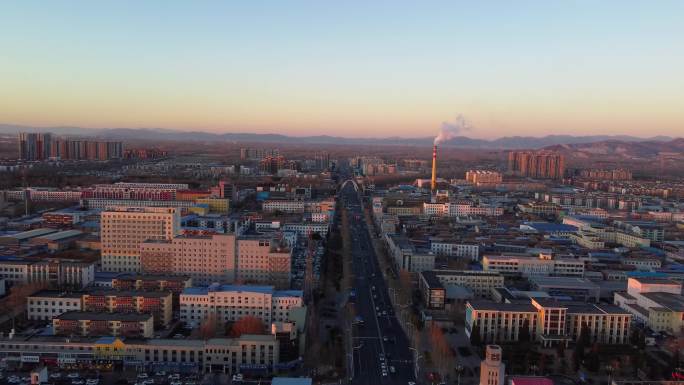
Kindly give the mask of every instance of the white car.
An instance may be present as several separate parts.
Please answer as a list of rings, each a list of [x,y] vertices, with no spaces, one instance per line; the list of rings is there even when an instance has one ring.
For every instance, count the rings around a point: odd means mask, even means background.
[[[81,379],[73,379],[71,382],[72,385],[84,385],[85,383],[86,382]]]
[[[148,378],[148,374],[146,373],[141,373],[137,375],[137,378],[140,379],[144,379]]]
[[[385,377],[389,374],[386,373],[388,372],[384,370],[382,372],[382,376]]]
[[[58,372],[50,374],[50,378],[54,379],[58,379],[62,377],[62,374]]]
[[[86,385],[98,385],[99,383],[99,379],[87,379],[86,381]]]
[[[76,379],[80,377],[78,373],[74,372],[67,374],[67,378],[72,379]]]
[[[169,380],[180,380],[180,374],[176,373],[174,374],[170,374],[168,377]]]

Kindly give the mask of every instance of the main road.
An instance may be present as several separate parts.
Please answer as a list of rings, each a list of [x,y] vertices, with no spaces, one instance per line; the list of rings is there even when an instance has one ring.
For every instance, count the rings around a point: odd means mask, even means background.
[[[350,372],[352,384],[408,384],[415,381],[412,356],[408,340],[393,311],[385,281],[367,227],[359,195],[352,183],[345,183],[339,193],[339,197],[347,211],[348,223],[352,249],[352,268],[354,275],[354,298],[349,300],[354,301],[355,320],[351,329],[351,346],[347,347],[353,351],[350,356],[352,369]]]

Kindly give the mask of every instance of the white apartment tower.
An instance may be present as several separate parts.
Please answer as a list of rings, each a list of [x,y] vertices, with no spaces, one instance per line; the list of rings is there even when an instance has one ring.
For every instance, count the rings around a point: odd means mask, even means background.
[[[140,257],[140,245],[147,240],[170,240],[180,232],[180,209],[165,207],[143,207],[115,206],[102,211],[101,218],[102,271],[127,272],[139,272],[141,268]]]

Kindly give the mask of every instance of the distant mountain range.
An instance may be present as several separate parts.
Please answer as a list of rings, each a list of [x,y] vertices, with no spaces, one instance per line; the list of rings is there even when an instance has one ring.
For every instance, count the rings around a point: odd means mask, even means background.
[[[590,143],[560,144],[546,147],[545,149],[560,152],[577,159],[593,159],[599,156],[604,156],[616,158],[633,159],[641,158],[647,159],[656,157],[660,155],[677,154],[684,153],[684,138],[678,138],[668,141],[645,140],[634,142],[619,140],[608,140]]]
[[[323,135],[298,137],[274,134],[236,133],[212,133],[200,131],[179,131],[160,128],[109,128],[99,129],[63,126],[57,127],[35,127],[6,124],[0,124],[0,134],[15,134],[21,132],[50,132],[57,135],[70,136],[95,137],[111,140],[190,141],[199,142],[214,142],[218,141],[263,143],[306,144],[388,145],[429,146],[433,144],[433,137],[406,138],[398,137],[376,138],[349,138]],[[622,135],[613,136],[603,135],[583,136],[561,135],[550,135],[542,137],[509,136],[491,140],[477,139],[460,136],[447,141],[441,146],[482,149],[534,149],[557,146],[602,143],[651,143],[656,146],[673,141],[672,137],[660,136],[644,138]],[[571,147],[560,147],[556,149],[565,151],[576,150]]]

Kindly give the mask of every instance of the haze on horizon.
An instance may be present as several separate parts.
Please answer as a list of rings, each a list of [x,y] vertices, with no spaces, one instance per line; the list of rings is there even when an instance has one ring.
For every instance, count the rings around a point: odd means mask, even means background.
[[[681,136],[684,131],[684,27],[680,20],[684,3],[676,1],[630,2],[614,1],[545,2],[539,1],[474,3],[470,2],[290,2],[62,1],[19,1],[0,4],[0,22],[5,33],[0,34],[0,123],[46,126],[119,127],[158,127],[170,129],[359,137],[423,137],[436,135],[442,123],[463,114],[475,128],[463,134],[471,137],[488,138],[517,135],[542,136],[552,134],[592,135]]]

